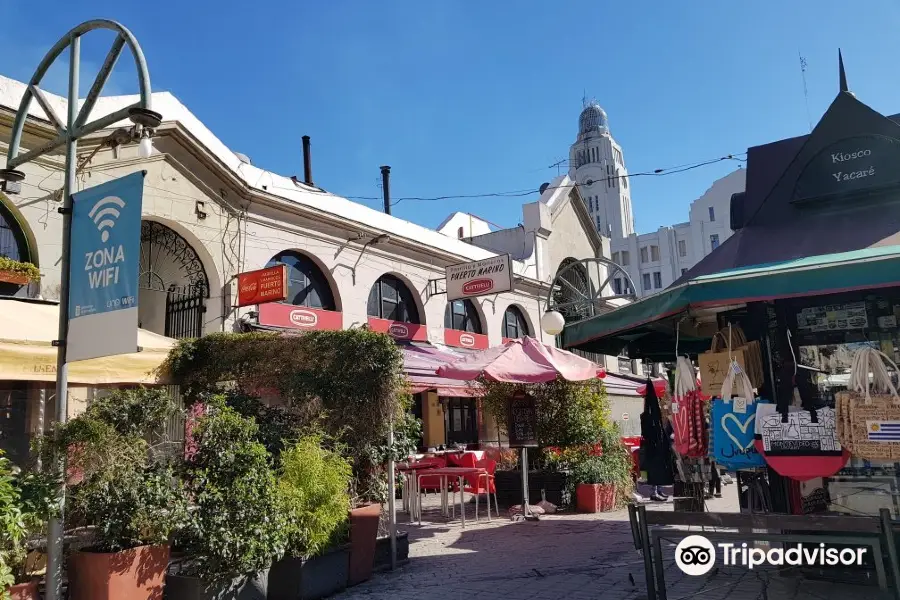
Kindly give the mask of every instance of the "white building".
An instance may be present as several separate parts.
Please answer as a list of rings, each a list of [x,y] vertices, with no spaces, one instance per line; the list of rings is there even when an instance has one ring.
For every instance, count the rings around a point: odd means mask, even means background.
[[[730,203],[732,195],[744,190],[746,170],[739,169],[716,181],[700,198],[690,204],[689,221],[670,226],[660,227],[656,232],[638,235],[634,233],[623,239],[615,239],[611,241],[612,260],[626,269],[636,288],[636,295],[642,296],[659,291],[669,286],[734,233],[730,228]],[[614,287],[618,290],[624,289],[627,283],[614,281]]]
[[[529,335],[554,343],[539,327],[551,283],[560,266],[586,257],[609,256],[609,248],[597,233],[575,185],[545,190],[537,201],[524,205],[522,227],[492,232],[487,224],[467,215],[452,215],[437,232],[327,192],[310,180],[272,173],[231,150],[171,93],[153,93],[153,108],[164,116],[153,140],[154,152],[147,160],[139,157],[136,145],[127,143],[129,122],[118,123],[79,141],[78,191],[144,169],[138,323],[147,330],[179,339],[248,326],[336,329],[366,326],[392,335],[401,343],[429,343],[436,346],[483,347],[498,345],[505,339]],[[18,194],[0,194],[0,254],[37,265],[41,281],[24,286],[0,282],[0,294],[58,299],[62,232],[61,206],[64,157],[61,152],[21,165],[26,177]],[[442,287],[446,266],[507,254],[513,255],[514,290],[473,299],[448,302]],[[472,399],[454,399],[454,403],[439,403],[434,392],[426,392],[419,405],[429,446],[484,428]],[[236,275],[277,263],[288,264],[289,286],[287,303],[236,308]],[[0,76],[0,166],[5,165],[13,119],[27,85]],[[37,147],[57,136],[51,121],[37,102],[32,102],[22,142],[23,151]],[[0,432],[34,430],[37,410],[30,400],[27,408],[0,426]],[[92,120],[137,102],[137,96],[101,97],[92,115]],[[59,115],[66,115],[66,99],[45,93],[49,106]],[[78,388],[72,387],[73,409],[79,405]],[[305,172],[298,153],[298,172]],[[0,382],[0,392],[11,382]]]
[[[601,234],[610,238],[612,260],[624,268],[634,283],[636,296],[642,296],[667,287],[732,234],[729,221],[731,195],[745,190],[745,170],[739,169],[715,182],[705,194],[691,203],[688,222],[659,228],[655,233],[635,234],[634,220],[628,175],[622,150],[611,135],[606,112],[594,101],[587,105],[580,114],[577,140],[570,148],[569,177],[578,183],[594,224]],[[614,278],[613,283],[616,294],[627,293],[628,282],[621,278]]]

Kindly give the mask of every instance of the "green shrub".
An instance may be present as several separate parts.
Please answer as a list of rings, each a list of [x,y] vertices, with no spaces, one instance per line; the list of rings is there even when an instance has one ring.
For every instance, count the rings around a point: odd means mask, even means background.
[[[389,423],[404,418],[403,401],[405,381],[402,369],[402,355],[394,341],[387,335],[362,329],[336,331],[316,331],[290,336],[263,333],[241,334],[218,333],[191,340],[182,340],[172,351],[164,367],[182,387],[189,402],[198,401],[208,394],[222,392],[223,383],[243,393],[253,395],[261,388],[274,387],[297,415],[308,415],[308,423],[319,423],[328,436],[339,442],[352,464],[353,474],[351,496],[355,502],[386,500],[387,489],[382,457],[395,450],[386,448]]]
[[[633,487],[633,483],[631,475],[633,463],[630,451],[623,443],[617,427],[613,426],[603,432],[599,441],[602,450],[599,455],[587,453],[574,463],[570,479],[571,485],[584,484],[615,484],[617,492],[617,498],[620,503],[629,497]]]
[[[539,444],[543,447],[565,447],[596,444],[604,431],[613,425],[610,415],[606,391],[601,381],[572,382],[559,378],[551,382],[524,385],[484,381],[480,382],[485,391],[483,403],[487,412],[495,418],[501,431],[506,433],[507,423],[507,400],[516,393],[526,393],[535,398],[537,411],[537,434]]]
[[[348,490],[352,473],[351,465],[339,452],[323,447],[322,435],[307,435],[283,451],[278,480],[279,495],[287,521],[287,554],[291,556],[306,557],[318,554],[346,538],[350,501]]]
[[[20,261],[4,256],[0,256],[0,272],[4,271],[14,273],[25,276],[31,281],[36,281],[40,279],[40,273],[38,268],[32,263]]]
[[[243,417],[225,404],[225,397],[208,398],[208,413],[199,418],[192,433],[195,451],[184,465],[184,474],[194,505],[189,524],[178,536],[179,545],[190,556],[183,572],[211,583],[253,574],[266,568],[283,555],[286,542],[286,522],[278,500],[276,480],[265,447],[257,441],[258,428],[254,420]]]
[[[55,457],[67,455],[67,478],[69,485],[66,519],[67,528],[83,526],[92,527],[94,534],[92,549],[104,552],[115,552],[143,545],[167,543],[174,530],[183,525],[187,516],[187,499],[184,488],[171,467],[154,458],[146,438],[160,428],[176,410],[170,396],[159,390],[141,388],[133,390],[117,390],[91,404],[83,413],[63,424],[57,424],[37,442],[37,447],[46,464],[53,464]]]
[[[55,487],[48,477],[33,473],[25,474],[12,464],[0,451],[0,600],[10,600],[6,588],[11,585],[27,581],[28,576],[35,565],[28,566],[26,544],[28,537],[42,533],[49,518],[55,510]]]

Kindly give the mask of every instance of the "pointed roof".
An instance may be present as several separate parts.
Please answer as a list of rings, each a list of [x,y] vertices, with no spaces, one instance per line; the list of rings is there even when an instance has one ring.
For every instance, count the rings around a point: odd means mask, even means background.
[[[840,92],[849,92],[849,88],[847,82],[847,80],[842,57],[841,51],[839,48],[839,66]]]
[[[813,131],[807,136],[783,140],[748,150],[747,183],[745,195],[732,201],[741,203],[742,227],[721,246],[698,263],[673,285],[700,276],[740,267],[882,246],[900,244],[900,124],[864,104],[846,89],[846,78],[841,67],[842,88]]]

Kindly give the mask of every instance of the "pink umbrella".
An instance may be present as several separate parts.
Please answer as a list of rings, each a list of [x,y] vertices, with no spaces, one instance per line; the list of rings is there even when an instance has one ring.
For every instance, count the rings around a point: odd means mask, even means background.
[[[490,380],[508,383],[539,383],[553,381],[559,376],[570,381],[580,381],[605,377],[605,371],[596,364],[591,361],[564,350],[542,343],[531,337],[507,341],[504,345],[487,349],[446,364],[439,367],[436,372],[440,377],[468,381],[476,379],[483,376]]]

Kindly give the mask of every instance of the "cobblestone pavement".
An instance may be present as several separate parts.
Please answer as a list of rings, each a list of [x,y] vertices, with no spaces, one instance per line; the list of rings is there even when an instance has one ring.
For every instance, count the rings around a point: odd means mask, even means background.
[[[462,529],[458,520],[448,522],[440,517],[433,495],[427,501],[422,526],[406,523],[402,515],[399,530],[409,532],[411,561],[395,571],[375,575],[371,581],[351,589],[336,597],[341,600],[461,600],[496,599],[525,600],[647,600],[642,556],[634,549],[626,510],[598,515],[562,514],[547,516],[538,522],[511,522],[506,515],[487,523],[482,503],[478,524],[474,523],[474,505],[467,505],[466,529]],[[873,587],[839,585],[771,572],[721,567],[705,577],[684,576],[675,565],[670,545],[665,558],[668,600],[685,600],[692,597],[698,600],[846,600],[862,600],[890,598]],[[709,501],[709,510],[720,512],[737,511],[736,486],[730,485],[724,489],[726,498]],[[654,505],[657,510],[672,510],[670,505]]]

